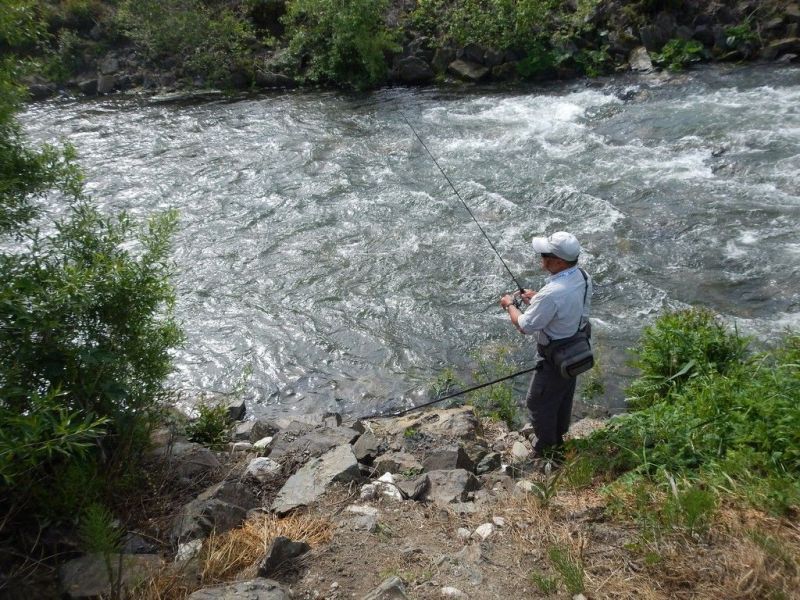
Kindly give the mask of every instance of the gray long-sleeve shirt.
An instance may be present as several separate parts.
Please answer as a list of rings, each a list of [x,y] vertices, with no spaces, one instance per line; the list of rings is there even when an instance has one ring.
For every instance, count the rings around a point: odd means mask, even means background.
[[[588,319],[591,305],[592,281],[588,274],[586,283],[577,265],[547,278],[547,283],[534,296],[528,309],[519,317],[518,324],[524,334],[535,334],[538,344],[547,345],[550,341],[570,337],[576,333],[582,320]],[[584,304],[584,292],[586,288],[586,301]]]

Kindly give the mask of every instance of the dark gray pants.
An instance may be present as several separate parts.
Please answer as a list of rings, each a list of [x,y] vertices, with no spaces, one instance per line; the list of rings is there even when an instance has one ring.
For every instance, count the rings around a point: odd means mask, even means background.
[[[551,362],[540,358],[538,366],[531,380],[526,399],[529,417],[534,429],[537,439],[534,449],[539,456],[548,450],[554,449],[563,444],[563,437],[567,432],[570,425],[574,394],[576,386],[576,378],[564,379],[556,370]]]

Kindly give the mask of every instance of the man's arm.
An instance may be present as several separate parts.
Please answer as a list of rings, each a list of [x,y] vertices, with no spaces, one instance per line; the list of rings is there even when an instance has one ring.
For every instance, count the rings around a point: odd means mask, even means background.
[[[545,295],[537,295],[531,294],[530,308],[524,313],[523,313],[513,305],[513,295],[507,294],[501,298],[500,302],[501,306],[507,311],[512,322],[519,332],[526,334],[531,334],[539,330],[543,330],[554,317],[556,308],[553,302]]]

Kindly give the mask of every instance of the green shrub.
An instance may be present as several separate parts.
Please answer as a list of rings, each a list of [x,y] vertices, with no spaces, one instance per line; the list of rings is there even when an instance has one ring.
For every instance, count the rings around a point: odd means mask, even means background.
[[[173,213],[153,218],[142,232],[125,216],[111,219],[100,214],[82,194],[82,177],[70,148],[29,148],[14,117],[19,105],[19,60],[12,51],[39,40],[42,30],[31,2],[8,0],[0,17],[0,40],[7,49],[0,61],[0,196],[0,364],[0,496],[0,533],[11,535],[29,526],[37,527],[49,520],[73,521],[87,504],[113,491],[117,478],[126,469],[135,469],[152,416],[166,394],[162,382],[171,369],[170,351],[182,338],[171,313],[175,294],[170,283],[169,239],[177,219]],[[41,206],[60,201],[60,221],[49,223]]]
[[[508,380],[478,390],[467,395],[467,402],[473,405],[478,415],[505,422],[512,429],[518,425],[521,418],[513,387],[513,380]],[[511,361],[510,348],[506,347],[492,347],[478,356],[478,366],[473,375],[476,384],[482,384],[511,374],[517,370],[517,366]]]
[[[378,85],[385,80],[388,71],[385,54],[399,51],[395,34],[386,28],[384,16],[388,7],[388,0],[290,0],[283,20],[286,25],[290,51],[304,80],[316,83],[329,83],[353,89],[364,89]]]
[[[575,595],[583,593],[584,589],[584,572],[580,562],[571,555],[567,547],[559,545],[553,545],[548,548],[548,557],[553,567],[559,574],[566,588],[570,595]]]
[[[800,502],[800,407],[796,404],[800,393],[800,336],[789,333],[777,350],[743,359],[745,341],[726,331],[711,315],[694,311],[667,315],[658,320],[645,335],[639,358],[646,358],[646,373],[674,374],[664,393],[635,412],[613,419],[605,429],[595,432],[588,440],[572,442],[601,469],[613,478],[627,472],[652,480],[666,471],[699,482],[775,512],[784,512]],[[634,382],[632,388],[652,387],[653,380]],[[693,361],[693,377],[680,363]]]
[[[198,417],[187,425],[187,433],[190,440],[204,445],[213,449],[222,449],[231,439],[231,425],[228,414],[228,409],[223,405],[213,405],[201,403],[198,407]]]
[[[124,0],[119,8],[118,19],[120,27],[137,43],[151,62],[173,62],[183,70],[183,75],[201,77],[209,83],[224,85],[229,84],[233,73],[244,73],[251,77],[254,71],[251,47],[256,43],[253,28],[249,21],[239,14],[226,7],[212,9],[210,5],[199,0]]]
[[[689,64],[702,60],[704,55],[704,48],[701,42],[694,40],[685,40],[676,38],[669,41],[662,49],[660,53],[654,53],[652,58],[654,63],[673,71],[680,71],[686,68]]]
[[[671,394],[678,392],[691,378],[708,373],[725,373],[729,368],[737,366],[743,357],[748,341],[734,333],[729,333],[711,312],[701,309],[690,309],[662,315],[653,325],[644,328],[640,343],[634,351],[633,365],[641,371],[640,377],[627,389],[628,402],[630,409],[640,409],[669,398]]]

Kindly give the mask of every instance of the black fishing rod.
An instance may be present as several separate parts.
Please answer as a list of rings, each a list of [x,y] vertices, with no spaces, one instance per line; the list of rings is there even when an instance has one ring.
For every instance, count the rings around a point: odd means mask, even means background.
[[[457,197],[461,202],[501,262],[511,278],[519,290],[521,295],[525,293],[524,289],[519,283],[514,275],[481,225],[470,208],[459,193],[454,184],[440,165],[425,143],[402,111],[399,111],[402,117],[432,160],[449,184]]]
[[[378,413],[360,417],[360,419],[391,418],[402,416],[419,409],[435,404],[439,402],[466,394],[516,377],[534,371],[537,367],[531,367],[497,379],[439,397],[434,400],[397,412],[385,414]]]

